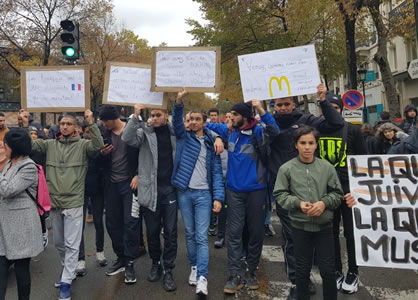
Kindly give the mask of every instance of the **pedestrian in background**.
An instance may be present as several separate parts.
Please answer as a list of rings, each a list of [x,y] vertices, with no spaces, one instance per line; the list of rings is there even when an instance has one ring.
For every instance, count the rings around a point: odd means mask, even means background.
[[[29,193],[35,197],[37,193],[38,177],[38,171],[34,162],[29,158],[32,148],[31,139],[26,130],[22,129],[17,129],[6,133],[4,142],[5,154],[8,160],[3,170],[0,174],[0,300],[5,300],[8,277],[8,273],[10,265],[14,264],[17,286],[19,300],[29,300],[31,287],[30,264],[31,257],[34,257],[43,251],[42,236],[42,231],[37,207],[34,201],[30,197]]]

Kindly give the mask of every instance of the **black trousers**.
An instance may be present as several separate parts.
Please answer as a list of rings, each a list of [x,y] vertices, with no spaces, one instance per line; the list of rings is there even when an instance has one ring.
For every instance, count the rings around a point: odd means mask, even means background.
[[[21,259],[17,260],[9,260],[4,256],[0,256],[0,300],[5,300],[6,290],[7,289],[8,273],[9,267],[14,264],[15,273],[17,285],[18,297],[19,300],[29,300],[30,298],[31,283],[30,270],[30,258]]]
[[[223,203],[221,211],[218,214],[217,236],[219,238],[225,238],[226,227],[227,217],[227,205]]]
[[[293,228],[293,234],[296,263],[296,275],[297,297],[298,300],[310,300],[309,284],[313,258],[315,252],[317,262],[323,282],[323,300],[337,300],[337,291],[335,277],[333,230],[330,223],[330,227],[317,232],[311,232]]]
[[[344,235],[346,242],[348,262],[348,272],[352,272],[358,275],[358,267],[356,262],[355,249],[355,242],[354,238],[352,209],[347,206],[345,201],[343,200],[341,204],[334,212],[333,228],[334,234],[335,263],[336,270],[342,273],[342,269],[341,250],[339,237],[341,216],[343,221]],[[349,182],[342,182],[342,186],[344,194],[349,193]]]
[[[145,220],[149,255],[153,262],[157,262],[161,260],[161,253],[163,260],[163,265],[165,270],[172,270],[175,266],[175,261],[177,253],[177,227],[178,203],[176,199],[168,201],[159,201],[155,212],[153,212],[147,208],[141,208]],[[162,252],[160,239],[161,225],[163,226],[164,232],[164,248]]]
[[[117,256],[126,263],[133,260],[137,257],[139,249],[139,218],[132,216],[132,199],[133,195],[130,186],[131,179],[116,183],[108,182],[105,188],[106,225],[107,230],[112,241],[112,248]]]
[[[240,275],[241,265],[240,261],[242,253],[243,241],[243,234],[244,224],[247,223],[249,235],[248,240],[247,261],[250,273],[256,270],[261,255],[264,235],[265,203],[266,189],[249,192],[237,192],[227,189],[228,204],[227,213],[227,238],[228,260],[228,267],[231,275]]]
[[[88,205],[89,200],[91,201],[93,218],[94,225],[96,234],[95,237],[96,248],[96,252],[102,252],[104,249],[104,225],[103,221],[104,203],[104,196],[101,194],[98,194],[90,196],[85,195],[85,200],[83,208],[83,231],[82,238],[80,244],[79,256],[79,260],[85,260],[84,232],[86,220]]]

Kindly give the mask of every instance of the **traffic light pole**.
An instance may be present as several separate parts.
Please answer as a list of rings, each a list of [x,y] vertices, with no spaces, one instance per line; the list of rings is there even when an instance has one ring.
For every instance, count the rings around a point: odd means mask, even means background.
[[[416,41],[418,44],[418,0],[414,0],[414,5],[415,19],[416,25],[415,23],[416,31]]]

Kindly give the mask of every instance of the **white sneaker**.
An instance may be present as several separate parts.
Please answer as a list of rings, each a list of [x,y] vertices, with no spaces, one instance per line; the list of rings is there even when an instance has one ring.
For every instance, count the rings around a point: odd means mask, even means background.
[[[205,277],[201,276],[200,275],[198,282],[197,281],[196,293],[197,295],[206,296],[208,295],[207,283],[207,279]]]
[[[352,294],[357,292],[358,291],[359,279],[358,275],[354,273],[350,272],[349,272],[346,277],[343,283],[342,284],[342,291],[345,293]]]
[[[104,257],[104,253],[103,251],[101,252],[96,252],[96,260],[98,265],[102,267],[107,265],[107,260],[105,256]]]
[[[192,266],[191,269],[190,276],[189,274],[189,279],[188,281],[189,285],[196,286],[197,284],[197,268],[196,266]]]
[[[86,275],[86,269],[85,260],[79,260],[77,264],[76,271],[75,269],[76,276],[78,276],[82,277]]]

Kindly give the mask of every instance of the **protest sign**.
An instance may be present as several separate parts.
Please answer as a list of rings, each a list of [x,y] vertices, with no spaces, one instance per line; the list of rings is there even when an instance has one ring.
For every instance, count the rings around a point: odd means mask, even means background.
[[[40,67],[21,67],[21,90],[22,108],[35,112],[72,112],[83,111],[90,107],[90,93],[89,70],[88,66],[44,66]]]
[[[107,63],[104,86],[103,103],[119,105],[128,105],[132,106],[137,103],[145,104],[149,107],[162,108],[166,108],[168,101],[164,101],[163,92],[151,92],[151,66],[149,65],[129,63],[109,62]]]
[[[409,269],[418,269],[418,204],[418,155],[367,155],[362,156],[348,156],[350,187],[351,193],[357,200],[358,204],[353,207],[353,222],[357,265]]]
[[[264,100],[316,93],[318,84],[320,84],[320,77],[314,44],[305,46],[269,51],[238,56],[240,75],[244,101],[249,101],[253,99]]]
[[[218,92],[220,88],[220,63],[221,51],[220,47],[154,47],[152,61],[152,79],[151,83],[153,91],[176,92],[181,91],[184,87],[190,92]]]

